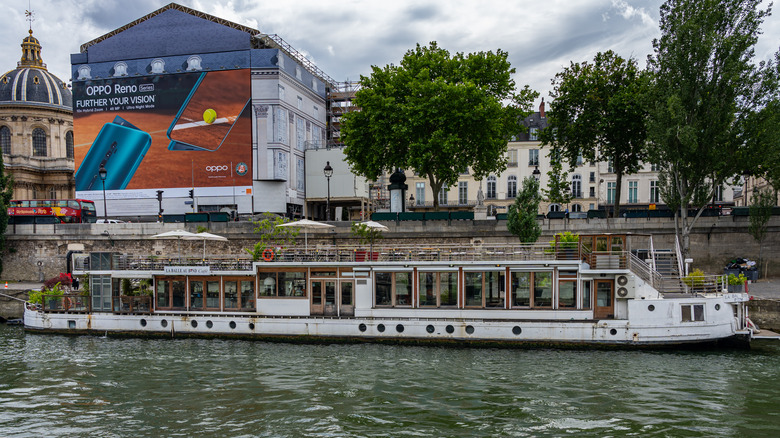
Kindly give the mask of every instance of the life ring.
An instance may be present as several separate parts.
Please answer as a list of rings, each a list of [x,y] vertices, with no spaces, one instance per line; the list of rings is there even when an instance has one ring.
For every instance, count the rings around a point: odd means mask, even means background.
[[[273,260],[274,258],[274,254],[273,250],[269,249],[265,249],[262,254],[263,260],[267,262],[269,262]]]

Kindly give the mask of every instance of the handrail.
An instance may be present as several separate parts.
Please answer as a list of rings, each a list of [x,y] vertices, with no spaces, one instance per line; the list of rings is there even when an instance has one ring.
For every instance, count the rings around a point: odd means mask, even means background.
[[[678,268],[678,274],[680,278],[684,277],[685,274],[683,268],[683,262],[681,248],[679,240],[679,236],[675,235],[675,251],[677,260]]]

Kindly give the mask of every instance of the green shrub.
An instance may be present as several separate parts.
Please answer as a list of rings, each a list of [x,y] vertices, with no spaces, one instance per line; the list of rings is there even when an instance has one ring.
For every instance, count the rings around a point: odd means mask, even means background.
[[[741,273],[737,276],[733,274],[729,274],[727,280],[728,284],[731,285],[743,285],[747,279],[746,279],[745,275]]]

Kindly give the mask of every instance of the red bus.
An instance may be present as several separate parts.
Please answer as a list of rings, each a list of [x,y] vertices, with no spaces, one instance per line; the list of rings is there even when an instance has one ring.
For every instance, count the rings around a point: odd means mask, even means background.
[[[9,224],[44,224],[67,223],[92,223],[96,222],[96,209],[93,201],[80,199],[68,199],[66,200],[10,200],[8,208]]]

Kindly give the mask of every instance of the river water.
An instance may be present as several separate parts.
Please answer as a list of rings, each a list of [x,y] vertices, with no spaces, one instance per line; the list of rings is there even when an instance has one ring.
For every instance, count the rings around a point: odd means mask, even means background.
[[[780,425],[780,343],[758,345],[749,351],[641,351],[469,349],[359,344],[349,345],[302,345],[214,339],[127,339],[27,334],[21,328],[0,325],[0,436],[249,436],[294,437],[317,436],[349,437],[558,436],[777,436]]]

